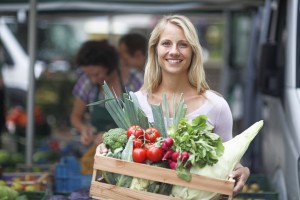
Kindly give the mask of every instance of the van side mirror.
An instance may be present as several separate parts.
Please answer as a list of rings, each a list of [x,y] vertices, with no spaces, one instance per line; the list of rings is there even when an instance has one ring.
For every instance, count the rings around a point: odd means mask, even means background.
[[[280,97],[283,93],[284,75],[283,67],[281,66],[277,60],[278,45],[276,43],[272,42],[267,42],[261,45],[261,53],[259,59],[258,68],[259,66],[258,85],[258,89],[264,94],[276,97]]]

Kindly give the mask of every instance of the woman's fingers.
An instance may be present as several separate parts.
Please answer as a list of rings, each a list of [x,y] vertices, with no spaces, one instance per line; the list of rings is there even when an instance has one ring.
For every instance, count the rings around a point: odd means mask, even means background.
[[[240,167],[236,169],[228,176],[231,178],[235,179],[236,183],[235,184],[233,192],[235,194],[241,191],[242,191],[243,187],[245,184],[250,174],[250,172],[249,168],[245,167]]]
[[[105,144],[103,143],[101,143],[101,144],[97,146],[96,150],[96,154],[94,154],[99,156],[100,155],[107,155],[105,154],[109,151],[108,150]]]

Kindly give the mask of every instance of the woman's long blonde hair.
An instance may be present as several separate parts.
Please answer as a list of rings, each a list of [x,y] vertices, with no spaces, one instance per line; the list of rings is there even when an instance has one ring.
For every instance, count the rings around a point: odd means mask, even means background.
[[[164,16],[158,23],[153,30],[150,37],[148,45],[148,59],[145,68],[144,83],[141,90],[150,93],[158,87],[162,80],[162,75],[161,68],[158,63],[157,52],[156,50],[161,34],[168,23],[171,23],[181,28],[182,29],[187,40],[191,46],[193,51],[192,61],[189,70],[188,75],[188,79],[191,85],[195,87],[200,95],[206,90],[210,88],[209,87],[205,79],[205,74],[203,65],[202,48],[199,42],[197,32],[194,26],[188,18],[184,16],[180,15],[172,15],[170,16]]]

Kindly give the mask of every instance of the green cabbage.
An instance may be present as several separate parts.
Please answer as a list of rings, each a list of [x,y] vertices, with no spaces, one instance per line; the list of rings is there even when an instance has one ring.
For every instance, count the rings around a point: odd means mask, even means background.
[[[0,200],[14,200],[18,197],[19,193],[15,190],[7,186],[0,186]]]

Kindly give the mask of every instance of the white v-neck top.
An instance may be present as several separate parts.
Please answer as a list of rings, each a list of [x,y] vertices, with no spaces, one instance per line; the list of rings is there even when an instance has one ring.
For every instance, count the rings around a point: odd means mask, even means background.
[[[223,142],[230,140],[232,138],[232,134],[233,120],[231,111],[229,106],[227,102],[224,98],[209,90],[207,90],[205,94],[206,98],[202,106],[186,115],[189,121],[201,115],[205,115],[208,117],[207,122],[214,127],[213,132],[221,136]],[[150,122],[154,121],[152,112],[150,104],[148,103],[147,94],[138,90],[135,94],[143,111],[144,111]]]

